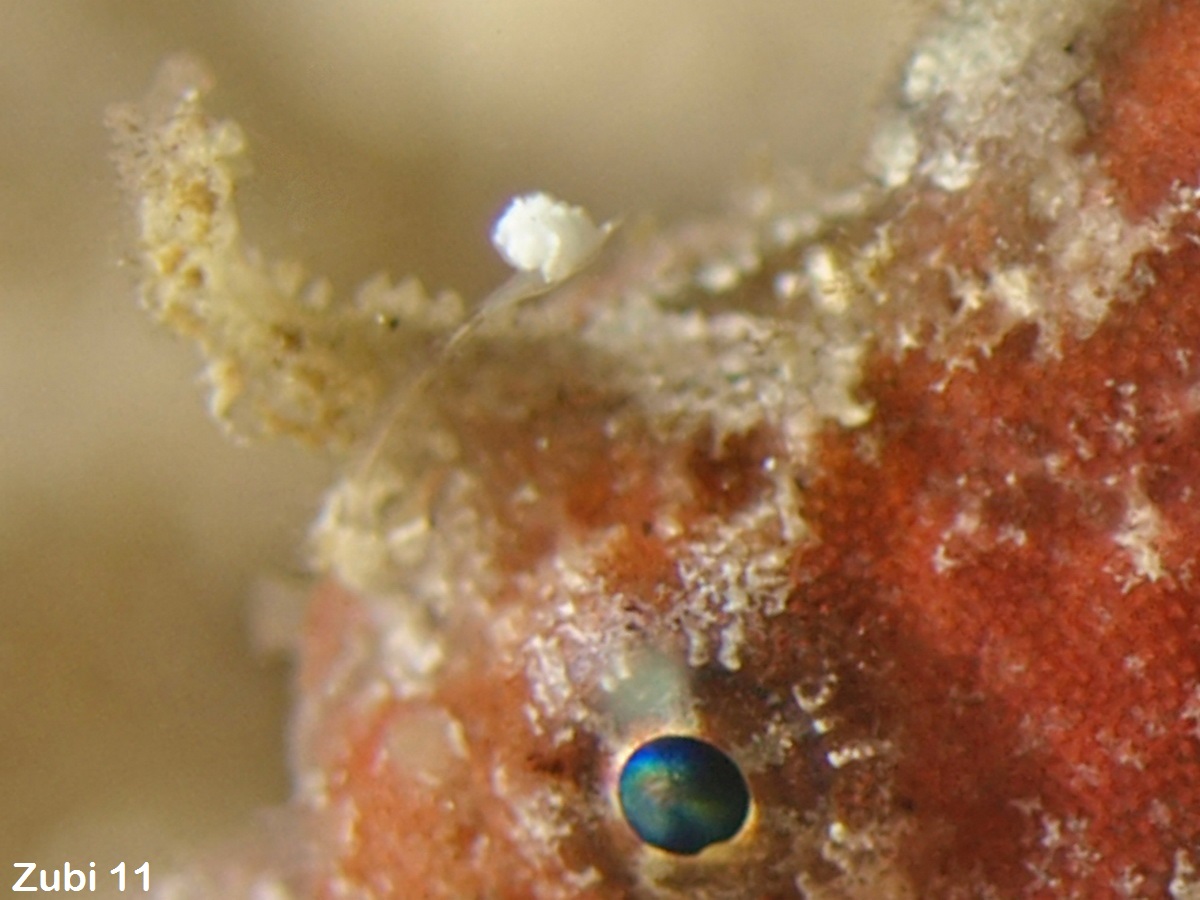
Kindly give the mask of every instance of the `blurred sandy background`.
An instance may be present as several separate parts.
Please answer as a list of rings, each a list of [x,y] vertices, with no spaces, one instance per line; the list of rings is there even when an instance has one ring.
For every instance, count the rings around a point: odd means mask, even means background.
[[[504,275],[487,242],[488,225],[510,194],[539,187],[588,206],[600,218],[654,209],[665,219],[714,209],[759,151],[841,181],[852,179],[871,111],[900,61],[913,13],[911,0],[210,0],[201,2],[0,0],[0,517],[0,874],[17,861],[169,865],[180,847],[209,839],[285,798],[286,662],[256,653],[247,635],[247,599],[259,575],[301,573],[303,537],[329,466],[290,446],[232,447],[207,422],[194,381],[193,349],[154,331],[136,308],[129,276],[118,267],[132,228],[117,192],[101,118],[108,103],[141,96],[162,57],[184,48],[205,57],[219,80],[210,107],[240,120],[250,140],[256,175],[241,192],[248,238],[272,254],[298,257],[345,289],[380,269],[477,296]]]

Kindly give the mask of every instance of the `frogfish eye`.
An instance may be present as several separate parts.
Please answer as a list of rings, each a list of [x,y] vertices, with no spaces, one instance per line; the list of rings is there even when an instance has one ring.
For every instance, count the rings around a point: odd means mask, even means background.
[[[750,804],[749,788],[737,764],[727,755],[710,743],[690,736],[668,735],[655,738],[641,745],[629,756],[621,771],[618,784],[618,798],[626,821],[644,842],[667,852],[693,856],[712,844],[730,839],[740,830],[747,817]]]

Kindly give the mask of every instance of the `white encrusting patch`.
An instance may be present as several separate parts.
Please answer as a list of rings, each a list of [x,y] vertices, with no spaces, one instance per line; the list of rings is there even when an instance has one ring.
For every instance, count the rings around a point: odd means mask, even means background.
[[[872,759],[878,756],[882,750],[886,749],[887,745],[883,742],[859,740],[829,750],[826,754],[827,761],[835,769],[843,768],[855,762]]]
[[[1172,878],[1168,885],[1168,891],[1173,900],[1200,900],[1200,877],[1189,853],[1184,850],[1178,850],[1175,855]]]
[[[1158,548],[1162,530],[1162,519],[1159,510],[1143,495],[1139,492],[1130,498],[1122,525],[1114,537],[1115,542],[1127,551],[1133,566],[1133,572],[1125,577],[1122,590],[1127,591],[1143,581],[1156,582],[1167,573]]]
[[[814,302],[824,311],[840,315],[849,309],[852,295],[852,286],[850,280],[835,259],[831,250],[825,246],[817,245],[807,252],[803,265],[813,287],[812,294]]]
[[[740,653],[748,638],[747,627],[782,612],[790,589],[788,549],[805,530],[805,524],[791,512],[796,506],[791,484],[779,479],[776,490],[757,505],[719,525],[712,533],[683,545],[675,566],[682,590],[673,606],[688,644],[688,664],[696,668],[714,660],[729,672],[741,668]]]

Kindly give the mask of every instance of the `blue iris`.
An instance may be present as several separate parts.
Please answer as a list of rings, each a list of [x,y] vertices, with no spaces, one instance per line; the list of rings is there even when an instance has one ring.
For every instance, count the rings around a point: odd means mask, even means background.
[[[739,768],[729,756],[710,743],[693,737],[670,735],[656,738],[638,747],[625,763],[619,778],[618,797],[626,820],[643,841],[664,851],[684,855],[694,855],[714,843],[728,840],[740,830],[748,815],[750,798],[748,786]]]

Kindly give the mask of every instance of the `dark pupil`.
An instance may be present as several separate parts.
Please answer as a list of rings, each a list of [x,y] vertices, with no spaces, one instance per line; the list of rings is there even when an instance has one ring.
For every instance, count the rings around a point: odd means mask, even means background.
[[[618,796],[625,819],[644,842],[671,853],[693,855],[710,845],[732,838],[743,826],[749,810],[750,798],[748,786],[738,766],[722,751],[708,742],[692,737],[671,735],[656,738],[638,747],[625,763],[619,779]]]

